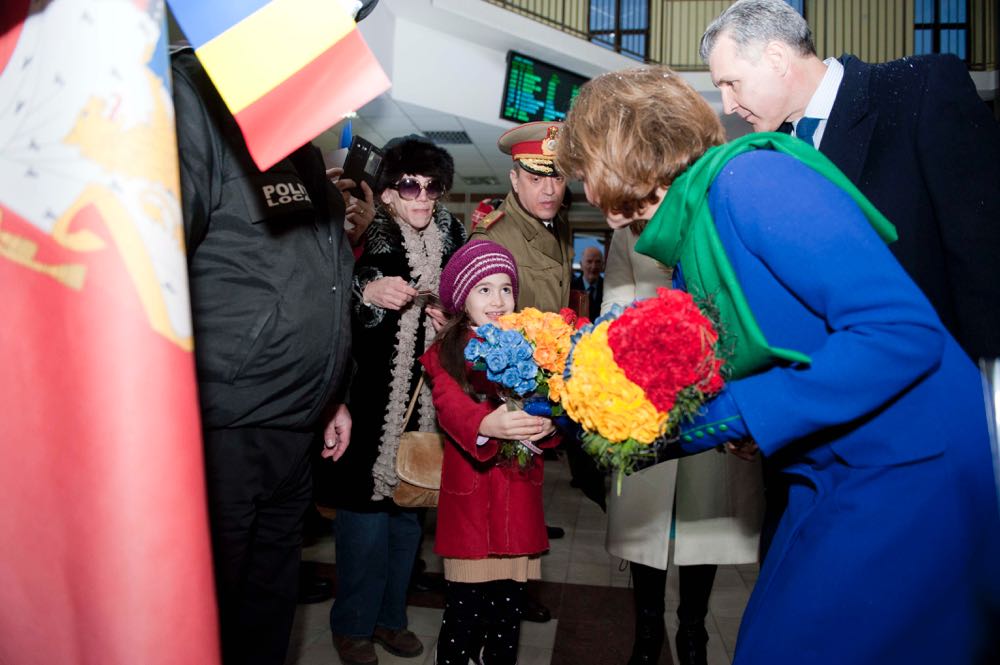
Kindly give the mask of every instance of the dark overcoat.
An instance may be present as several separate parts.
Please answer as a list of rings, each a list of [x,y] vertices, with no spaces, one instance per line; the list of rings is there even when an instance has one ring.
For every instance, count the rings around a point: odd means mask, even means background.
[[[892,252],[929,299],[948,329],[972,357],[1000,357],[1000,193],[1000,127],[978,95],[963,62],[950,55],[927,55],[869,65],[851,56],[843,56],[844,76],[819,147],[897,227],[900,239],[890,247]]]

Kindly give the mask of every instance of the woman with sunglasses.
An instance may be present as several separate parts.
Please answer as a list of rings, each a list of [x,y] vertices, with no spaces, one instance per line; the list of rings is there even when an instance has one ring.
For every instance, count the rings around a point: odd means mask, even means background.
[[[396,485],[395,460],[400,434],[407,429],[436,430],[436,417],[429,388],[423,388],[410,424],[403,422],[406,406],[419,377],[419,359],[432,341],[445,315],[430,294],[437,294],[442,267],[454,251],[466,241],[463,225],[438,202],[453,183],[454,165],[449,153],[417,136],[392,139],[384,148],[383,169],[374,193],[381,206],[362,238],[363,248],[355,267],[352,300],[353,349],[356,366],[349,405],[353,418],[351,444],[338,465],[326,465],[329,476],[321,480],[323,501],[338,509],[334,523],[338,580],[337,596],[330,615],[331,631],[342,663],[375,663],[375,642],[396,656],[414,657],[422,653],[422,644],[407,627],[406,594],[422,533],[417,511],[399,509],[391,500]]]

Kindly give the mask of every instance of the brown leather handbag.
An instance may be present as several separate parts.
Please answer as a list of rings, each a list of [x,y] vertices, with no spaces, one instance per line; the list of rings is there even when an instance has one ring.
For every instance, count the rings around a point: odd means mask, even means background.
[[[399,482],[393,496],[394,502],[401,507],[416,508],[437,506],[440,488],[444,446],[444,435],[436,432],[406,431],[401,434],[396,459],[395,467]],[[422,374],[410,401],[403,422],[408,424],[425,378]]]

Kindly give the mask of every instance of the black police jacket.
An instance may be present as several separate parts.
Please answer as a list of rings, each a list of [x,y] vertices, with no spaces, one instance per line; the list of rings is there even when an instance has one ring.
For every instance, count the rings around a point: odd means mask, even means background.
[[[343,399],[350,355],[350,294],[353,256],[343,231],[344,201],[327,179],[320,152],[308,143],[264,173],[253,164],[237,124],[189,47],[172,55],[173,85],[180,163],[182,204],[187,245],[195,347],[203,425],[208,428],[271,427],[304,431],[318,426],[329,402]]]

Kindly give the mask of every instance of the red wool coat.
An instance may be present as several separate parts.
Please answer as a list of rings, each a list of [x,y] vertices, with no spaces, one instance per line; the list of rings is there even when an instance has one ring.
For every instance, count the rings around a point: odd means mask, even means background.
[[[491,556],[513,556],[538,554],[548,549],[542,504],[543,464],[541,457],[536,455],[527,469],[519,469],[516,463],[495,463],[500,443],[493,438],[483,445],[477,445],[479,425],[500,403],[496,398],[478,402],[465,392],[440,364],[437,343],[420,358],[431,380],[434,403],[440,427],[449,439],[444,454],[436,533],[435,552],[443,557],[476,559]],[[469,378],[475,390],[483,394],[496,394],[495,385],[487,380],[484,372],[469,369]],[[558,444],[558,437],[554,436],[540,443],[544,448]]]

